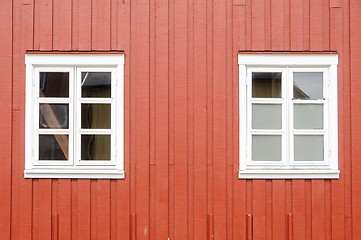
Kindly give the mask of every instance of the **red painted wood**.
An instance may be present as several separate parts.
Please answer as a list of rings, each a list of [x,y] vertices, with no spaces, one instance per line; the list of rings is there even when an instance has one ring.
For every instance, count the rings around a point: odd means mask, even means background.
[[[286,225],[285,198],[286,198],[285,193],[285,181],[283,180],[273,180],[272,183],[272,214],[273,212],[272,219],[272,233],[274,237],[274,238],[282,240],[282,239],[286,239],[285,232]]]
[[[0,234],[0,239],[10,239],[11,229],[11,175],[12,155],[11,151],[12,141],[11,143],[12,133],[11,124],[12,118],[12,43],[12,1],[1,1],[0,6],[0,29],[4,30],[4,34],[0,39],[0,62],[2,71],[0,71],[0,76],[2,80],[0,83],[0,112],[2,117],[0,119],[0,126],[6,126],[0,133],[0,157],[1,161],[0,176],[0,222],[1,229]]]
[[[361,46],[356,39],[360,39],[360,33],[359,29],[361,21],[361,16],[356,13],[361,10],[361,2],[352,0],[350,2],[350,18],[352,22],[350,20],[350,27],[351,69],[351,117],[352,157],[351,155],[352,163],[352,238],[358,238],[361,234],[361,229],[357,224],[361,219],[361,209],[360,205],[361,197],[361,185],[356,182],[361,178],[360,155],[360,148],[358,146],[360,142],[360,134],[361,126],[359,120],[361,116],[360,111],[356,109],[356,105],[359,104],[361,99],[359,91],[361,88],[360,82],[356,80],[361,76],[361,70],[357,67],[360,63]]]
[[[174,42],[174,50],[175,56],[174,63],[175,67],[174,78],[174,135],[174,159],[175,169],[174,182],[176,183],[174,186],[174,207],[174,218],[175,224],[174,228],[175,234],[175,239],[187,239],[188,231],[187,221],[188,217],[187,207],[188,199],[187,188],[188,184],[187,171],[187,147],[188,143],[187,138],[187,81],[187,72],[183,70],[187,68],[187,1],[175,1],[175,19]]]
[[[247,234],[246,232],[247,236],[246,239],[248,240],[252,240],[253,238],[253,218],[251,214],[247,214]]]
[[[306,202],[305,185],[305,181],[303,180],[293,180],[292,183],[292,206],[293,222],[294,222],[293,226],[293,230],[294,234],[293,236],[295,240],[301,239],[305,239],[306,237],[306,207],[305,200]]]
[[[206,186],[207,176],[206,158],[207,152],[207,141],[206,137],[207,129],[207,114],[205,110],[207,106],[207,55],[206,43],[207,39],[206,29],[206,1],[202,0],[196,0],[194,7],[194,37],[193,59],[194,76],[193,81],[194,91],[193,89],[194,99],[193,103],[194,115],[193,121],[194,127],[194,163],[193,167],[194,179],[193,183],[194,187],[194,206],[193,213],[194,239],[207,239],[207,184]]]
[[[1,192],[0,239],[49,239],[58,230],[59,239],[121,238],[128,239],[135,233],[138,239],[206,239],[208,230],[207,215],[213,214],[215,239],[245,239],[247,235],[247,213],[254,215],[253,236],[268,239],[286,239],[290,233],[288,213],[293,215],[293,239],[356,239],[360,234],[357,225],[361,211],[356,203],[360,200],[358,156],[359,134],[359,66],[360,46],[359,41],[360,5],[356,0],[334,1],[305,0],[299,1],[277,0],[241,0],[213,1],[193,0],[169,2],[165,1],[93,0],[17,0],[0,2],[0,24],[3,35],[0,41],[1,80],[0,130],[1,152],[0,188]],[[339,180],[239,180],[237,175],[239,160],[238,137],[238,84],[237,51],[295,51],[312,50],[317,54],[322,51],[336,51],[339,55],[338,79],[339,83],[339,168],[341,172]],[[23,178],[24,161],[25,81],[24,52],[59,50],[59,54],[72,50],[103,53],[113,50],[116,55],[123,50],[125,55],[125,163],[126,178],[122,180],[35,180]],[[130,217],[132,213],[137,214],[137,222]]]

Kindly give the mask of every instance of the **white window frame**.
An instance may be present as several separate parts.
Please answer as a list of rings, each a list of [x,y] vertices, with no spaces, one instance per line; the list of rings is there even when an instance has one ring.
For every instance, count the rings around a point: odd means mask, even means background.
[[[105,54],[101,53],[97,54],[46,54],[25,54],[26,72],[26,96],[25,119],[25,163],[24,178],[79,178],[102,179],[122,179],[125,177],[124,170],[124,53]],[[39,133],[57,134],[69,134],[69,157],[68,161],[50,161],[38,160],[39,149],[38,142]],[[108,161],[80,160],[80,141],[81,133],[90,134],[111,134],[111,159]],[[81,81],[79,81],[82,71],[93,72],[106,71],[111,73],[111,98],[81,98]],[[54,103],[69,103],[69,129],[39,129],[39,102]],[[69,72],[69,98],[49,98],[43,99],[39,98],[39,72]],[[81,103],[106,103],[111,104],[111,129],[81,129]]]
[[[239,76],[239,177],[241,179],[335,179],[339,178],[338,161],[338,136],[337,103],[337,74],[338,54],[309,54],[301,53],[297,54],[259,53],[246,53],[244,54],[238,54]],[[253,102],[266,103],[282,103],[282,130],[261,130],[259,134],[278,134],[282,133],[282,161],[251,161],[251,132],[258,132],[251,129],[252,119],[251,115],[252,111],[251,107]],[[322,134],[324,137],[324,161],[320,162],[316,161],[312,161],[302,162],[293,160],[293,133],[296,132],[314,134]],[[324,72],[323,80],[324,100],[293,100],[293,72]],[[306,103],[308,102],[324,104],[324,129],[308,131],[302,130],[293,130],[293,104],[299,102]],[[276,72],[282,72],[282,98],[273,100],[267,99],[251,99],[251,80],[252,72]]]

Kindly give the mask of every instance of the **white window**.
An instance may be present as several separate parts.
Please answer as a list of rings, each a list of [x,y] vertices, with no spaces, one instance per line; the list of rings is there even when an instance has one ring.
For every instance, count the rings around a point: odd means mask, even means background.
[[[337,95],[337,68],[338,58],[336,54],[270,54],[239,54],[238,58],[239,66],[239,153],[240,161],[239,178],[259,178],[263,179],[272,178],[339,178],[338,163]]]
[[[123,142],[124,94],[123,90],[124,74],[124,54],[27,54],[25,58],[26,66],[26,105],[25,146],[25,178],[124,178],[123,155]]]

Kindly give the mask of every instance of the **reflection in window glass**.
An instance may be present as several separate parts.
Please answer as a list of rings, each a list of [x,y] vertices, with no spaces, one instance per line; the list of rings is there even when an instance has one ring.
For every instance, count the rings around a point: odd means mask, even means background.
[[[294,138],[294,157],[295,161],[323,161],[324,157],[324,140],[322,135],[295,135]]]
[[[81,159],[84,160],[110,160],[111,158],[111,139],[110,135],[81,135]]]
[[[39,160],[68,160],[68,136],[66,135],[39,135]]]
[[[253,72],[252,75],[252,97],[255,98],[281,98],[282,96],[281,81],[282,77],[282,73],[278,72]]]
[[[255,161],[281,161],[282,155],[282,137],[280,136],[268,135],[253,135],[252,138],[252,160]]]
[[[294,128],[297,129],[323,129],[323,104],[294,104]]]
[[[40,72],[39,94],[40,97],[69,97],[69,73],[67,72]]]
[[[255,129],[281,129],[282,127],[282,105],[280,104],[252,104],[252,128]]]
[[[293,75],[293,89],[294,99],[322,99],[323,97],[323,73],[321,72],[294,72]]]
[[[69,127],[69,105],[67,104],[49,104],[43,103],[45,104],[39,104],[39,128],[44,128],[49,129],[47,128],[56,129],[68,129]]]
[[[81,128],[84,129],[110,129],[111,127],[111,105],[109,104],[81,104]]]
[[[81,75],[81,84],[82,92],[81,96],[84,98],[110,98],[111,96],[111,72],[82,72]]]

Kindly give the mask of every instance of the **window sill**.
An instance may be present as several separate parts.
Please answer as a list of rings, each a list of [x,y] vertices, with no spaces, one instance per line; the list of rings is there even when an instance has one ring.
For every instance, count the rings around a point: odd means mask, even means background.
[[[125,174],[124,170],[69,170],[49,169],[33,169],[29,170],[25,170],[24,173],[25,178],[61,178],[82,179],[123,179],[125,178]]]
[[[338,179],[339,177],[339,171],[337,170],[239,170],[239,174],[238,175],[239,179]]]

